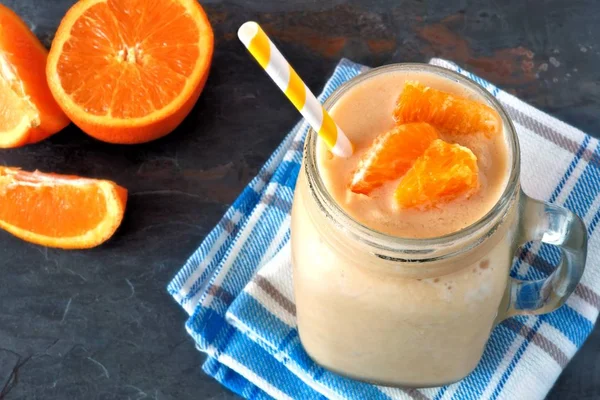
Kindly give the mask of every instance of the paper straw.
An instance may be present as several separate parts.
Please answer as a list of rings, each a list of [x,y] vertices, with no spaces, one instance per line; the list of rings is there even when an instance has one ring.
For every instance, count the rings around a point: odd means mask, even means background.
[[[325,142],[334,155],[342,157],[349,157],[353,152],[353,146],[341,129],[335,122],[291,66],[257,23],[251,21],[243,24],[238,31],[238,37],[261,66],[299,111],[311,126]]]

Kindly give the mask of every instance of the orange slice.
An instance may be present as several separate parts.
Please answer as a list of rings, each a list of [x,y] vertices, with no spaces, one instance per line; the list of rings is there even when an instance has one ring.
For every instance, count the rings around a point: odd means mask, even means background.
[[[425,86],[416,82],[407,82],[397,101],[394,113],[394,119],[399,124],[414,122],[427,122],[439,128],[452,133],[463,134],[483,133],[486,137],[492,137],[501,131],[502,123],[500,117],[496,111],[490,107],[476,101],[463,98]]]
[[[380,135],[376,138],[370,148],[362,155],[349,187],[354,193],[368,194],[373,190],[390,180],[398,179],[411,167],[414,162],[429,146],[433,140],[439,138],[437,130],[428,123],[411,123],[398,126],[390,131]]]
[[[128,192],[111,181],[88,179],[71,176],[22,171],[16,168],[0,167],[0,227],[26,241],[46,246],[67,249],[78,249],[89,248],[99,245],[111,237],[122,221]]]
[[[195,104],[207,79],[213,53],[213,32],[204,10],[196,0],[79,0],[68,12],[59,26],[48,57],[47,78],[51,91],[62,108],[75,124],[91,136],[106,142],[128,144],[146,142],[166,135],[179,125]]]
[[[428,209],[441,203],[448,202],[462,196],[469,197],[479,188],[477,159],[470,149],[456,144],[450,144],[442,140],[436,139],[405,175],[400,182],[395,192],[395,199],[400,208],[413,208]]]
[[[64,128],[70,122],[54,100],[46,82],[45,73],[47,51],[22,20],[10,9],[0,4],[0,148],[11,148],[41,141]]]

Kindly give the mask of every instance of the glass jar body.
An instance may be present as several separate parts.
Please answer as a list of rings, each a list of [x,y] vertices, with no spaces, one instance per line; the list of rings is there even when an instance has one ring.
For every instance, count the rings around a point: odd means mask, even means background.
[[[306,181],[305,172],[301,171],[296,190],[292,214],[292,249],[294,285],[299,334],[305,350],[319,364],[333,371],[356,379],[388,385],[417,387],[436,386],[460,380],[475,368],[480,359],[506,293],[511,263],[515,248],[514,240],[517,223],[516,206],[511,206],[504,219],[483,242],[466,254],[430,263],[422,275],[414,274],[414,264],[408,260],[403,262],[380,256],[371,248],[344,234],[321,213]],[[405,266],[413,271],[403,273]]]

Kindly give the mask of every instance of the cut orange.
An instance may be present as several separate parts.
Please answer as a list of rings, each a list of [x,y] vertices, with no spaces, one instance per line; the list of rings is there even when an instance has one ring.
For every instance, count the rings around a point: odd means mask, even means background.
[[[107,142],[126,144],[140,143],[156,139],[169,133],[179,125],[195,104],[207,80],[213,53],[213,32],[204,10],[196,0],[79,0],[68,12],[59,26],[48,57],[47,77],[50,88],[57,101],[74,123],[91,136]]]
[[[67,249],[80,249],[94,247],[109,239],[114,233],[122,221],[128,192],[111,181],[88,179],[72,176],[22,171],[16,168],[0,167],[0,227],[26,241],[46,246]]]
[[[492,137],[501,131],[502,123],[500,117],[496,111],[490,107],[476,101],[460,97],[422,85],[417,82],[407,82],[398,99],[394,112],[394,119],[399,124],[414,122],[427,122],[439,128],[452,133],[463,134],[483,133],[486,137]]]
[[[479,188],[477,159],[470,149],[456,144],[449,144],[437,138],[402,178],[395,192],[395,199],[400,208],[413,208],[428,209],[442,203],[451,201],[459,197],[469,197]]]
[[[412,123],[398,126],[390,131],[380,135],[376,138],[371,146],[362,156],[359,162],[358,167],[353,176],[350,188],[354,193],[368,194],[373,190],[390,180],[398,179],[410,168],[415,161],[429,146],[433,140],[439,138],[437,130],[428,123]]]
[[[69,121],[53,98],[45,78],[47,51],[22,20],[10,9],[0,4],[0,148],[11,148],[41,141],[67,126]]]

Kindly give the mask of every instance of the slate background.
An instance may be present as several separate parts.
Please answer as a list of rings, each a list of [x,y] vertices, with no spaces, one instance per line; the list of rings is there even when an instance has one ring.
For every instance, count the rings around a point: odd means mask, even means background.
[[[0,163],[26,168],[112,179],[129,189],[131,196],[125,220],[115,237],[103,247],[87,251],[68,252],[32,246],[0,231],[0,394],[7,399],[232,399],[236,397],[201,372],[203,358],[183,329],[185,315],[164,290],[167,283],[298,119],[298,114],[248,56],[234,34],[241,23],[251,19],[259,21],[311,87],[318,92],[341,56],[373,66],[402,61],[426,61],[434,55],[449,58],[536,106],[596,136],[600,133],[600,46],[599,3],[593,0],[502,1],[336,0],[252,0],[224,1],[208,0],[203,2],[216,33],[216,50],[211,74],[201,99],[183,124],[168,137],[148,144],[131,147],[109,145],[94,141],[72,126],[43,143],[21,149],[0,151]],[[549,399],[595,399],[600,397],[600,334],[597,328],[556,384]],[[61,17],[75,0],[1,0],[18,12],[48,47]]]

